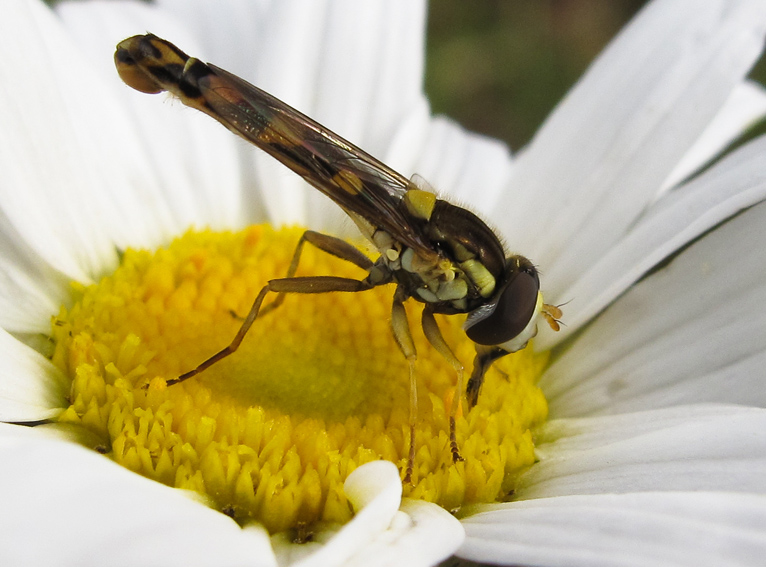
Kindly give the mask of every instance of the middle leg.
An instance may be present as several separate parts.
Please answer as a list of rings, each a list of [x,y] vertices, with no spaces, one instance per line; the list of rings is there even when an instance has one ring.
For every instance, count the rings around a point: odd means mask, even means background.
[[[410,442],[407,462],[403,483],[411,483],[414,466],[415,450],[415,428],[417,417],[417,386],[415,374],[415,364],[417,356],[416,349],[410,330],[406,312],[403,302],[407,297],[401,288],[397,286],[392,305],[392,317],[391,322],[393,335],[409,366],[410,392],[409,422]]]
[[[429,342],[452,366],[457,374],[457,381],[449,413],[449,427],[450,449],[452,454],[453,462],[458,462],[464,460],[459,452],[456,437],[456,419],[459,409],[463,393],[463,381],[464,367],[454,354],[444,339],[436,321],[433,311],[430,305],[426,304],[423,310],[421,322],[424,333]]]
[[[369,271],[373,267],[373,262],[358,249],[342,239],[306,229],[302,235],[296,247],[289,267],[284,279],[293,278],[297,270],[304,245],[308,242],[320,250],[336,257],[354,264],[365,270]],[[260,311],[261,316],[265,315],[281,305],[287,292],[280,292],[272,302],[262,307]]]

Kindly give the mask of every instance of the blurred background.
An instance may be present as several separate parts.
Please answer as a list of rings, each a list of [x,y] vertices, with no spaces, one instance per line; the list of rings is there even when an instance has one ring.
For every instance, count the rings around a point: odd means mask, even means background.
[[[469,129],[504,140],[515,151],[527,143],[546,116],[608,42],[646,2],[646,0],[485,0],[468,2],[464,0],[430,0],[425,85],[434,112],[449,115]],[[766,83],[766,65],[763,58],[751,75],[762,83]]]

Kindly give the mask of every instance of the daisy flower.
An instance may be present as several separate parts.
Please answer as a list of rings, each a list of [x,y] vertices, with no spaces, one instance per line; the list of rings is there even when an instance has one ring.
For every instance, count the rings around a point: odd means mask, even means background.
[[[421,87],[425,6],[419,2],[118,2],[61,3],[54,13],[37,0],[9,0],[0,5],[0,97],[0,251],[0,461],[0,554],[3,564],[150,565],[433,565],[444,559],[514,565],[758,564],[766,551],[766,391],[762,367],[766,359],[766,248],[766,138],[757,138],[720,157],[723,150],[766,111],[766,92],[744,77],[761,53],[766,29],[766,5],[759,1],[653,0],[613,41],[522,152],[512,158],[502,143],[466,132],[445,117],[431,117]],[[390,295],[328,299],[329,303],[286,302],[264,330],[254,327],[242,352],[209,369],[211,374],[168,388],[164,382],[230,339],[263,280],[284,274],[300,229],[271,229],[289,223],[353,238],[353,228],[339,209],[267,156],[246,146],[208,118],[128,89],[116,76],[111,58],[117,41],[148,30],[249,80],[310,115],[404,174],[418,172],[454,202],[465,203],[483,215],[511,246],[539,264],[546,302],[566,304],[563,329],[557,334],[541,327],[533,346],[504,360],[487,378],[478,406],[458,415],[457,435],[465,462],[452,464],[445,427],[455,373],[417,336],[420,399],[414,483],[402,485],[399,469],[406,460],[408,384],[384,377],[407,370],[386,329]],[[307,251],[305,273],[356,274]],[[439,322],[461,361],[472,356],[458,325]],[[250,375],[257,386],[243,387],[219,376]],[[280,379],[257,382],[264,367]]]

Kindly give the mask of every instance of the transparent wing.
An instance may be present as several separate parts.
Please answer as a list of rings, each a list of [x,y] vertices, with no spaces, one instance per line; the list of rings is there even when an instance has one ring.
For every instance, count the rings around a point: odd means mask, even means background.
[[[408,214],[401,201],[405,193],[415,186],[403,176],[362,150],[276,98],[236,76],[213,65],[207,65],[211,73],[197,79],[197,84],[204,99],[214,112],[213,116],[233,131],[273,156],[348,211],[358,214],[374,226],[382,228],[403,244],[424,255],[436,253],[421,235],[415,219]]]

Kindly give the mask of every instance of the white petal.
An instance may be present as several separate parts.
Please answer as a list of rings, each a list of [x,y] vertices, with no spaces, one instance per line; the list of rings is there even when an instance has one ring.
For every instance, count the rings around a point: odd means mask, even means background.
[[[728,145],[755,123],[766,115],[766,89],[758,83],[751,81],[745,81],[734,89],[724,105],[692,147],[677,165],[662,185],[661,191],[665,191],[682,181],[716,156]]]
[[[422,82],[424,63],[425,22],[426,8],[424,1],[366,1],[342,0],[329,3],[326,16],[326,29],[320,45],[321,52],[317,60],[315,97],[310,108],[312,117],[374,156],[383,160],[404,118],[423,102]],[[345,215],[334,205],[328,210],[327,201],[314,190],[308,194],[308,224],[326,230],[339,224]]]
[[[763,372],[766,355],[766,281],[764,274],[766,258],[766,202],[753,207],[699,240],[664,267],[635,286],[591,324],[551,366],[539,382],[549,400],[551,414],[560,417],[629,411],[694,402],[727,402],[766,406]]]
[[[417,500],[405,499],[402,503],[398,526],[392,525],[392,536],[392,541],[383,548],[378,546],[380,553],[377,560],[372,558],[372,553],[360,557],[367,564],[383,566],[394,565],[401,565],[404,557],[408,565],[416,566],[420,565],[427,566],[434,565],[453,554],[464,541],[465,532],[460,522],[444,509],[433,504]]]
[[[241,529],[233,520],[194,501],[181,491],[169,488],[134,474],[103,457],[78,445],[50,439],[34,429],[0,424],[0,499],[3,503],[0,524],[3,544],[0,548],[0,562],[4,565],[43,565],[114,566],[157,565],[169,566],[277,565],[267,535],[259,529]]]
[[[446,194],[451,202],[467,204],[490,218],[498,196],[506,185],[511,175],[511,157],[506,145],[496,140],[469,132],[447,118],[437,117],[431,121],[427,137],[419,151],[419,156],[415,166],[415,171],[424,177],[441,193]]]
[[[610,247],[623,234],[724,103],[761,52],[766,24],[766,4],[758,0],[667,0],[651,2],[598,59],[552,115],[525,152],[517,158],[512,185],[497,208],[496,218],[513,248],[523,251],[544,269],[544,286],[556,295]]]
[[[0,329],[0,421],[13,422],[30,422],[52,418],[68,405],[66,401],[68,381],[49,360],[18,341],[5,331]]]
[[[405,564],[415,566],[432,565],[454,553],[463,540],[464,532],[459,522],[447,512],[433,504],[417,501],[404,501],[401,505],[401,483],[398,469],[390,462],[378,461],[364,465],[350,474],[343,487],[356,512],[355,518],[330,537],[328,533],[318,535],[318,542],[298,546],[286,544],[283,536],[279,536],[275,547],[280,555],[280,563],[303,567],[330,567],[336,565],[364,565],[369,567]]]
[[[43,260],[21,239],[13,228],[0,220],[0,327],[11,332],[28,333],[50,333],[50,317],[57,312],[71,291],[70,280],[54,269]]]
[[[674,566],[707,567],[761,565],[766,554],[766,496],[734,494],[722,492],[652,492],[636,494],[578,496],[541,499],[487,507],[487,511],[464,519],[468,539],[457,555],[473,560],[503,565],[517,565],[605,567]]]
[[[317,90],[312,111],[317,119],[375,156],[387,148],[399,124],[406,114],[422,100],[422,80],[424,69],[424,53],[426,5],[424,1],[399,0],[394,2],[380,0],[361,3],[351,0],[329,2],[326,18],[326,32],[318,61]]]
[[[617,243],[597,262],[585,269],[584,274],[559,296],[546,295],[547,301],[555,303],[565,303],[565,325],[559,333],[544,332],[537,341],[538,348],[549,348],[576,331],[590,319],[601,311],[650,269],[694,239],[743,209],[766,198],[766,162],[763,158],[766,147],[766,137],[762,137],[737,150],[700,176],[684,186],[673,191],[654,204],[622,240]],[[732,240],[731,249],[737,248],[741,244]],[[744,235],[744,241],[752,239],[749,235]]]
[[[236,74],[247,78],[252,77],[253,63],[261,49],[264,30],[272,25],[269,16],[269,11],[276,2],[269,0],[218,0],[211,2],[204,0],[158,0],[155,5],[192,33],[199,43],[206,60],[217,64]],[[302,9],[299,5],[293,4],[295,11]]]
[[[683,406],[615,416],[552,420],[541,429],[536,451],[539,461],[520,477],[515,496],[521,500],[557,496],[661,490],[673,491],[714,490],[766,493],[766,410],[736,406]]]
[[[90,222],[89,217],[94,213],[83,199],[82,186],[91,187],[88,178],[91,169],[83,151],[88,141],[81,140],[71,115],[76,102],[63,97],[55,77],[65,72],[78,79],[81,70],[76,60],[70,62],[65,58],[73,52],[47,8],[37,1],[9,0],[0,7],[0,48],[5,54],[17,51],[23,46],[17,57],[8,57],[0,59],[0,76],[3,87],[0,92],[0,169],[4,173],[0,191],[6,223],[42,258],[52,266],[74,278],[86,280],[96,267],[109,262],[113,253],[110,242],[100,237],[96,221]]]
[[[20,43],[26,46],[19,57],[5,58],[0,66],[3,85],[0,121],[3,131],[0,161],[5,178],[2,188],[3,209],[9,224],[38,256],[70,278],[82,281],[97,277],[116,262],[116,247],[157,242],[167,236],[170,216],[169,208],[146,174],[146,161],[131,136],[131,124],[124,118],[121,108],[103,81],[86,62],[52,13],[37,0],[10,0],[2,5],[0,37],[8,50],[15,50]]]
[[[431,146],[432,131],[436,129],[439,118],[432,120],[428,101],[423,97],[403,118],[397,126],[397,130],[388,147],[382,156],[382,161],[394,169],[409,178],[415,173],[422,174],[424,163],[429,163],[428,150]]]
[[[132,2],[94,1],[62,3],[57,8],[57,12],[81,50],[82,55],[102,77],[111,97],[120,101],[121,131],[112,143],[122,149],[121,157],[141,162],[143,168],[132,172],[133,192],[147,186],[162,205],[168,227],[166,234],[177,234],[191,226],[222,228],[237,226],[243,223],[240,166],[236,149],[243,144],[227,130],[203,114],[187,108],[167,95],[151,96],[134,91],[120,80],[114,68],[113,55],[116,44],[125,38],[150,31],[176,44],[192,56],[207,58],[204,47],[168,13],[143,3]],[[144,200],[142,206],[144,215],[151,211],[152,203]],[[153,246],[159,242],[140,243]]]

